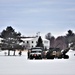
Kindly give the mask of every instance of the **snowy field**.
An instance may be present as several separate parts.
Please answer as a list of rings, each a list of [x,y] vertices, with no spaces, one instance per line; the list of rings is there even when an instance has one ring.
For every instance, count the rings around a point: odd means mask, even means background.
[[[27,59],[27,52],[22,52],[23,55],[22,56],[18,56],[18,51],[17,53],[16,51],[16,54],[17,56],[6,56],[4,54],[5,51],[0,51],[0,75],[75,75],[75,55],[74,57],[75,52],[70,50],[67,54],[71,57],[68,59],[60,59],[48,60],[44,59],[40,60],[31,60]],[[14,53],[12,52],[11,52],[11,55]]]

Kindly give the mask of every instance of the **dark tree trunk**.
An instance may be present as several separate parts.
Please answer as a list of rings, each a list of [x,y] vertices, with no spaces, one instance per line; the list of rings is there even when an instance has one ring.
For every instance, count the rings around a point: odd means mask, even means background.
[[[13,56],[15,56],[15,51],[17,50],[14,50]]]
[[[22,51],[20,51],[19,54],[20,57],[22,55]]]
[[[10,50],[8,50],[8,56],[10,56]]]

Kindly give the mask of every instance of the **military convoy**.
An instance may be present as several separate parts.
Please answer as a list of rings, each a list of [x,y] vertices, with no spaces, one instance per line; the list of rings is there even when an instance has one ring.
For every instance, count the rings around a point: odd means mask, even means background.
[[[58,48],[50,48],[50,49],[46,51],[42,48],[40,47],[37,47],[33,48],[29,50],[28,51],[28,59],[55,59],[53,58],[63,59],[61,58],[68,59],[69,57],[69,56],[65,54],[71,49],[69,48],[68,48],[64,50],[62,50]]]

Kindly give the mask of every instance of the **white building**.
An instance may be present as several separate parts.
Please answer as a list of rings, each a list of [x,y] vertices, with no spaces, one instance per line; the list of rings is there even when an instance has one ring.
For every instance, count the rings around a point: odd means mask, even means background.
[[[22,40],[24,41],[24,45],[25,45],[27,49],[29,49],[36,46],[37,42],[39,37],[34,37],[36,38],[23,38]],[[49,49],[50,43],[47,39],[43,38],[42,38],[44,46],[45,49],[45,46],[48,50]]]

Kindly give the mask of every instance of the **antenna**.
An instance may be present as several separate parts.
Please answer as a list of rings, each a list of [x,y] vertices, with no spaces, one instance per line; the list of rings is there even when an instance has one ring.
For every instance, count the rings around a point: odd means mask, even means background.
[[[40,32],[37,32],[36,35],[38,38],[40,36]]]

